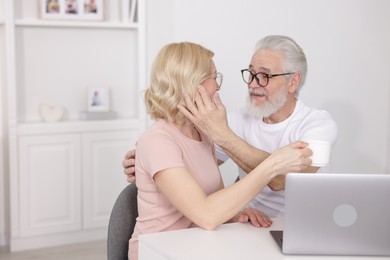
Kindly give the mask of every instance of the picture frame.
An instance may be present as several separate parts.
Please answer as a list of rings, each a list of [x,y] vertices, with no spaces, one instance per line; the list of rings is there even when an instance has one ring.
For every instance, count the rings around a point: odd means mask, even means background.
[[[80,21],[84,20],[99,21],[103,20],[104,14],[104,0],[38,0],[39,2],[40,19],[51,20],[76,20]]]
[[[109,105],[109,91],[108,87],[90,87],[89,89],[88,87],[87,104],[87,111],[90,112],[106,112],[110,110]]]

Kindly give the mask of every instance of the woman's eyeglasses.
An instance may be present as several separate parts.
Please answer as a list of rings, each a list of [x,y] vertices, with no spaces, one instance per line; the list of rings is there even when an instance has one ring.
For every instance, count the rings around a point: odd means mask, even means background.
[[[221,87],[223,80],[223,74],[219,72],[217,72],[213,78],[216,82],[218,86],[218,90],[217,88],[218,91]]]

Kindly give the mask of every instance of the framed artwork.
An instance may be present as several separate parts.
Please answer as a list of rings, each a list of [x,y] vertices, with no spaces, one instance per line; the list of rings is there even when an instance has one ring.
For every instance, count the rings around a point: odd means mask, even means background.
[[[87,109],[88,112],[96,112],[109,111],[109,89],[106,87],[100,87],[96,88],[88,88]]]
[[[104,9],[104,5],[103,0],[38,0],[39,2],[40,15],[41,19],[54,20],[103,20]]]

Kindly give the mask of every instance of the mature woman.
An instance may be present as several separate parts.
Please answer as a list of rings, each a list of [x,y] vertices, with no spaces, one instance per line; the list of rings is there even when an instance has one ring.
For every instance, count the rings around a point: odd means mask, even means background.
[[[209,230],[213,230],[219,225],[229,221],[248,221],[246,217],[240,218],[240,210],[275,176],[289,172],[298,172],[310,165],[311,161],[308,157],[311,153],[304,143],[298,142],[278,150],[256,168],[242,180],[224,189],[214,152],[214,145],[210,138],[197,129],[177,108],[179,104],[184,105],[184,96],[189,96],[193,101],[199,85],[203,86],[211,97],[220,89],[222,81],[222,74],[218,72],[212,59],[214,54],[209,50],[197,44],[186,42],[169,44],[162,48],[155,60],[151,74],[151,86],[145,91],[145,100],[147,109],[152,118],[156,120],[153,126],[140,136],[136,146],[137,152],[135,167],[136,182],[138,189],[138,206],[139,216],[130,242],[129,259],[134,260],[138,259],[138,235],[148,233],[188,228],[196,226]]]

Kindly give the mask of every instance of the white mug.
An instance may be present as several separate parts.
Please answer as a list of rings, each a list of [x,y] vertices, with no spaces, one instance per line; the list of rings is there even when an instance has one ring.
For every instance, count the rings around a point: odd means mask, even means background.
[[[311,166],[321,167],[326,166],[329,164],[331,148],[331,143],[326,141],[314,140],[309,140],[305,142],[309,143],[308,144],[308,147],[312,150],[313,154],[310,158],[312,159],[312,163]]]

